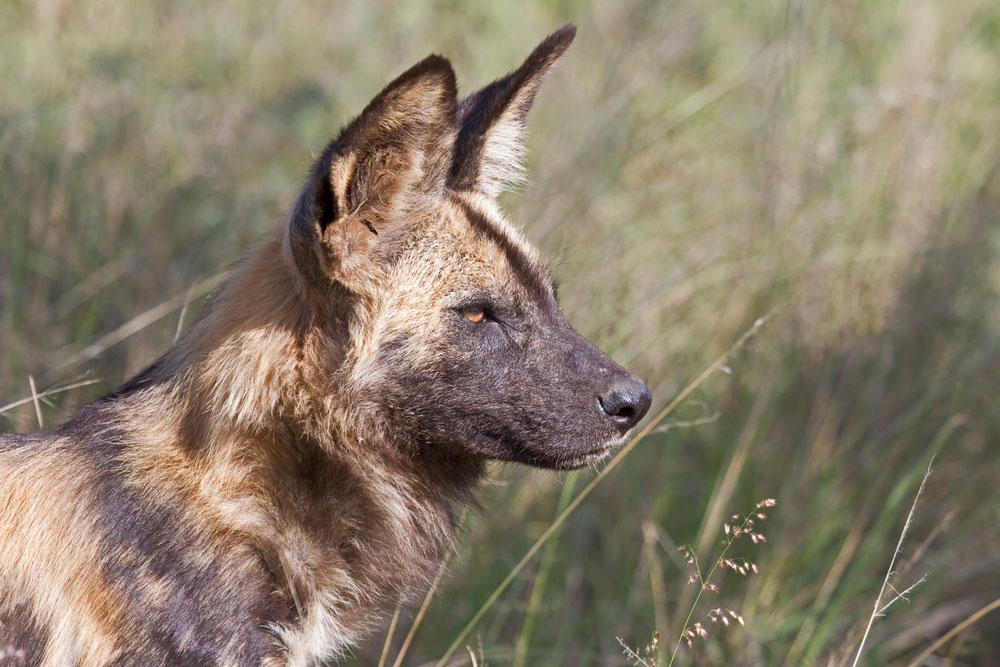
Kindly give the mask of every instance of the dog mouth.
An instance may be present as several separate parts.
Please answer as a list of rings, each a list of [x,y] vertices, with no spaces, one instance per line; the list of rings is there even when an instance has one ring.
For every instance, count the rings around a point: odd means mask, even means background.
[[[565,470],[575,470],[589,467],[598,463],[609,456],[612,450],[610,448],[602,451],[560,460],[555,468]]]
[[[476,440],[481,443],[483,453],[489,458],[521,463],[544,469],[565,470],[574,470],[596,465],[611,455],[630,439],[627,435],[613,436],[597,444],[584,445],[565,441],[545,446],[538,442],[519,444],[515,444],[515,439],[492,432],[485,431],[477,434]]]
[[[566,470],[573,470],[582,468],[592,466],[607,458],[615,451],[626,442],[628,438],[623,436],[614,438],[598,447],[587,451],[576,453],[560,458],[557,463],[556,468]]]

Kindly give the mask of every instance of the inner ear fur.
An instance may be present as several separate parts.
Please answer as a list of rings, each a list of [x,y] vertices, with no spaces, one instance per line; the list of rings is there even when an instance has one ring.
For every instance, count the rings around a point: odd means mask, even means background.
[[[313,167],[292,211],[287,238],[296,266],[311,283],[342,279],[352,266],[363,263],[381,239],[399,236],[388,231],[411,220],[413,212],[435,206],[444,195],[457,129],[457,93],[455,76],[449,61],[434,54],[409,69],[383,89],[323,152]]]
[[[459,105],[459,131],[448,181],[448,186],[456,190],[474,190],[494,198],[502,192],[506,184],[520,181],[523,177],[522,161],[524,150],[525,120],[545,75],[571,44],[576,34],[576,26],[566,25],[550,35],[537,46],[518,69],[465,98]]]

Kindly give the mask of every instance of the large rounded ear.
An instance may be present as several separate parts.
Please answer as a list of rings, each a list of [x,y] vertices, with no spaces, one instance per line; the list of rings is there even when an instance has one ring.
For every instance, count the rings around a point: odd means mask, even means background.
[[[391,245],[401,243],[409,224],[417,224],[438,206],[444,196],[457,128],[457,92],[454,72],[447,59],[433,54],[402,74],[377,95],[325,150],[313,167],[292,211],[286,238],[297,267],[310,283],[336,281],[347,283],[349,277],[367,274],[376,249],[379,256],[392,255]]]
[[[459,107],[460,129],[448,183],[451,188],[458,190],[474,190],[492,197],[498,196],[506,184],[519,181],[523,175],[522,160],[524,149],[525,121],[545,74],[566,50],[575,37],[576,29],[574,25],[566,25],[549,36],[534,50],[517,70],[479,90],[462,101]]]

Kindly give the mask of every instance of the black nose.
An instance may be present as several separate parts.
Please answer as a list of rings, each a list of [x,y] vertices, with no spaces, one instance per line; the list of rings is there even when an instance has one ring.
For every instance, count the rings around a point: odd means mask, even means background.
[[[650,406],[652,398],[649,388],[641,381],[635,378],[619,382],[614,386],[598,396],[598,401],[603,412],[623,434],[635,426],[647,412]]]

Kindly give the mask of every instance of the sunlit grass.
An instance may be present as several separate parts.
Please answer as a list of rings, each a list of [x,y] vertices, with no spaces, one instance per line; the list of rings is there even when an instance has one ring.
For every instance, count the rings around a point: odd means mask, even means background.
[[[740,609],[748,628],[714,637],[676,658],[710,664],[851,664],[909,506],[932,456],[938,456],[892,580],[906,587],[927,573],[927,580],[870,627],[863,663],[906,662],[946,635],[936,655],[973,663],[1000,652],[996,600],[1000,595],[1000,450],[1000,261],[1000,7],[985,0],[829,3],[697,1],[486,3],[328,3],[300,0],[270,3],[7,2],[0,15],[0,414],[0,428],[27,430],[58,423],[72,406],[111,388],[167,349],[218,275],[285,213],[314,152],[389,79],[431,51],[451,56],[465,93],[514,67],[543,35],[569,20],[580,25],[579,38],[544,87],[529,123],[532,184],[503,201],[551,261],[570,322],[650,383],[661,410],[762,313],[781,308],[751,346],[703,382],[670,416],[688,427],[651,431],[596,488],[594,473],[581,472],[575,487],[594,489],[566,516],[565,475],[498,466],[482,495],[483,513],[469,513],[457,554],[408,646],[405,664],[434,664],[455,644],[451,664],[478,664],[559,665],[627,664],[616,638],[644,647],[654,630],[673,642],[694,599],[676,545],[708,554],[727,510],[770,495],[779,500],[757,577],[725,581],[718,606]],[[469,621],[559,517],[558,542],[523,564],[473,625]],[[412,627],[414,609],[400,613],[387,665]],[[356,664],[378,664],[384,637],[356,651]]]

